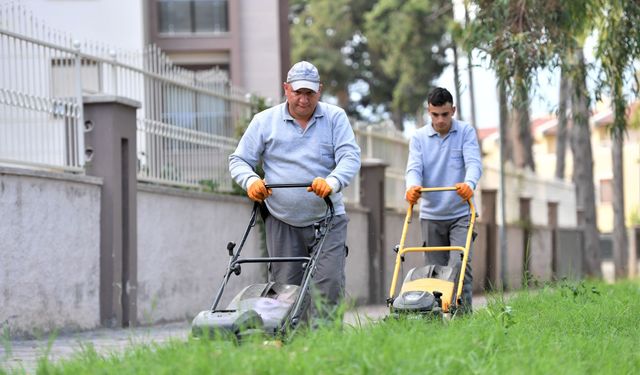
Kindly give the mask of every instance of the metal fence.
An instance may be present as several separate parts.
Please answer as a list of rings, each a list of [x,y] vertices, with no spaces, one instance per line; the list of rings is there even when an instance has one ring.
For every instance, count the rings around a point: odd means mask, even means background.
[[[144,70],[127,68],[130,72],[143,78],[144,90],[137,91],[145,93],[144,115],[138,115],[138,154],[140,165],[138,176],[140,180],[177,185],[196,187],[204,186],[217,191],[228,191],[232,189],[227,163],[227,156],[234,150],[237,143],[236,128],[245,124],[250,118],[250,104],[245,93],[231,86],[223,73],[215,70],[199,72],[193,72],[173,66],[159,49],[152,46],[147,49]],[[134,95],[122,94],[137,99]],[[126,75],[125,68],[121,68]]]
[[[49,28],[18,3],[0,3],[0,163],[82,173],[85,159],[82,96],[100,94],[121,96],[136,100],[142,105],[137,111],[138,151],[138,176],[140,180],[172,185],[194,187],[204,186],[222,191],[231,191],[231,181],[226,165],[226,157],[236,145],[235,127],[248,120],[250,105],[247,95],[241,90],[232,86],[225,73],[215,70],[193,72],[173,65],[161,50],[152,45],[139,52],[120,51],[98,43],[80,42],[66,34]]]
[[[101,94],[121,96],[138,101],[141,106],[137,111],[137,134],[138,180],[176,186],[206,188],[216,191],[230,191],[232,182],[228,170],[227,158],[237,144],[237,127],[248,123],[251,110],[249,98],[244,92],[232,86],[224,73],[216,70],[194,72],[173,65],[160,49],[152,45],[139,52],[121,51],[99,43],[80,42],[69,35],[48,27],[17,2],[0,3],[0,164],[77,173],[84,173],[84,125],[82,109],[83,96]],[[409,144],[402,134],[387,124],[374,125],[355,123],[354,130],[364,158],[382,159],[387,165],[385,186],[387,206],[404,207],[404,171]],[[347,201],[357,203],[360,197],[360,182],[357,177],[344,193]]]
[[[67,171],[82,172],[83,133],[80,125],[82,116],[78,88],[70,77],[80,74],[79,56],[73,46],[73,42],[69,36],[49,29],[39,21],[31,19],[20,6],[15,3],[0,5],[0,163],[28,166],[37,166]]]
[[[361,149],[362,159],[378,159],[382,161],[386,164],[385,175],[385,205],[389,207],[402,209],[406,209],[406,203],[404,199],[405,191],[405,185],[404,178],[409,148],[409,140],[390,123],[373,124],[357,123],[353,126],[357,141]]]

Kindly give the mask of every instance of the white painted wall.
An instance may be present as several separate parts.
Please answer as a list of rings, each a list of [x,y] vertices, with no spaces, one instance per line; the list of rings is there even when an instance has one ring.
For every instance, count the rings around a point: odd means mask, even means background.
[[[47,25],[55,29],[69,33],[81,41],[90,41],[104,43],[113,48],[119,48],[130,51],[138,51],[144,47],[143,8],[142,0],[23,0],[20,2],[36,16]]]
[[[247,91],[271,99],[271,104],[276,104],[282,101],[281,88],[283,80],[280,76],[280,48],[278,17],[278,0],[241,0],[241,56],[243,69],[244,85]]]
[[[547,179],[540,177],[529,171],[515,170],[509,163],[505,168],[505,180],[506,202],[505,209],[506,223],[511,224],[516,223],[520,220],[519,203],[519,197],[531,198],[530,214],[533,225],[545,226],[548,222],[548,202],[558,202],[558,226],[562,228],[573,228],[577,226],[576,204],[575,187],[570,183],[553,179]],[[485,165],[483,173],[478,190],[487,189],[498,189],[500,180],[499,169]],[[496,212],[497,216],[496,221],[500,226],[500,198],[498,197]]]

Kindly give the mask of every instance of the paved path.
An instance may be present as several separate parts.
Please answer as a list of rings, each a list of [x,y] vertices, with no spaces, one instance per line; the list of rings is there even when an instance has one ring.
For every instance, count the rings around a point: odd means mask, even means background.
[[[48,340],[13,340],[9,343],[3,343],[0,347],[0,369],[11,368],[15,369],[24,368],[29,375],[35,373],[38,358],[42,358],[46,354],[50,361],[55,361],[65,358],[69,358],[75,353],[79,352],[88,345],[92,345],[98,353],[103,354],[119,353],[128,346],[153,343],[162,343],[171,339],[186,340],[190,332],[190,322],[173,323],[127,329],[100,329],[57,336],[50,345]],[[383,305],[357,307],[345,314],[345,324],[353,325],[366,324],[372,321],[376,321],[387,315],[389,309]],[[481,308],[486,306],[486,298],[482,296],[474,296],[474,308]]]

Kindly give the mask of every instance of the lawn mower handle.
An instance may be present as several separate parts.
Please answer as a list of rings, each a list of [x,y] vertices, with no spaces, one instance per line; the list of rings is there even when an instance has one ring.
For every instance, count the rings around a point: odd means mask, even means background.
[[[306,188],[311,186],[313,182],[308,182],[304,183],[293,183],[271,184],[265,184],[266,189],[281,188]],[[327,197],[323,198],[333,216],[334,210],[333,204],[332,202],[328,195]]]
[[[408,228],[412,218],[414,204],[409,203],[403,227],[393,275],[387,303],[391,303],[395,297],[395,292],[400,266],[405,250],[405,240],[407,236]],[[469,206],[469,225],[464,249],[460,275],[455,295],[458,299],[462,292],[463,278],[466,271],[467,262],[469,254],[468,253],[472,242],[473,232],[476,216],[476,210],[472,199],[465,200]],[[421,193],[428,192],[455,191],[458,189],[454,186],[422,188],[420,190]],[[426,247],[416,248],[406,248],[411,252],[423,252]],[[445,250],[453,246],[444,246],[439,250]],[[437,247],[429,247],[435,250]]]
[[[243,262],[238,262],[238,258],[251,229],[255,225],[261,202],[254,202],[249,224],[242,237],[239,247],[235,253],[233,253],[234,244],[228,244],[227,247],[230,257],[229,263],[223,279],[223,282],[216,295],[210,310],[214,312],[221,298],[225,287],[233,271],[232,266],[235,264],[239,264]],[[295,183],[273,184],[265,184],[267,189],[280,188],[306,188],[311,186],[311,181],[307,183]],[[331,220],[335,214],[334,206],[330,198],[328,196],[324,198],[328,210],[325,215],[325,220]],[[288,259],[284,261],[291,261]]]

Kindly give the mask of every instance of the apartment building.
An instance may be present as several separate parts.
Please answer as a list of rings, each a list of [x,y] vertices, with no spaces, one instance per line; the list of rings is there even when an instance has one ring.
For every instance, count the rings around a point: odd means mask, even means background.
[[[276,104],[282,96],[281,83],[285,81],[290,64],[290,53],[288,11],[288,0],[145,0],[144,16],[147,40],[161,48],[175,64],[188,69],[197,70],[217,68],[227,73],[232,83],[248,91],[270,99]]]
[[[612,145],[609,126],[613,123],[613,113],[611,107],[601,102],[596,108],[589,121],[591,128],[591,142],[593,157],[593,170],[596,195],[597,224],[601,233],[611,233],[613,229],[612,184],[613,178],[612,155]],[[633,126],[628,126],[623,152],[624,176],[624,193],[626,221],[627,226],[637,225],[640,218],[640,130]],[[537,175],[548,180],[555,180],[557,129],[557,117],[545,117],[532,120],[531,129],[534,141],[533,150]],[[483,141],[484,162],[488,165],[498,166],[499,160],[499,134],[496,128],[488,128],[480,130],[480,136]],[[573,158],[569,144],[567,145],[565,181],[572,181]],[[640,103],[634,103],[628,109],[628,122],[634,123],[640,114]]]

